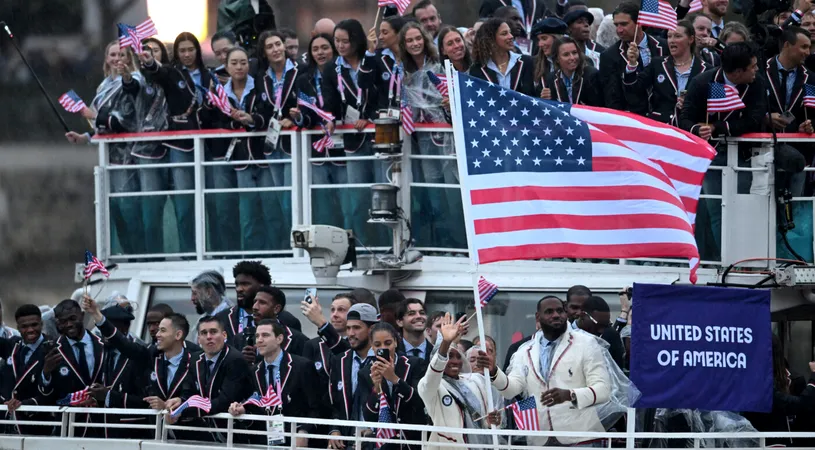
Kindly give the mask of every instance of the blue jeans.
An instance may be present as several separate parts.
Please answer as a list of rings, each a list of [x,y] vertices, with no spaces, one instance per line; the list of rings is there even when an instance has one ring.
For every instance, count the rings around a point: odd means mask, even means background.
[[[118,243],[120,253],[130,255],[144,254],[144,234],[142,223],[141,197],[119,197],[110,199],[110,220],[112,227],[111,248],[116,249],[116,244]],[[112,170],[108,172],[111,193],[139,192],[139,182],[137,170]],[[116,253],[115,249],[111,253]]]
[[[195,228],[194,205],[194,195],[175,195],[173,199],[174,208],[175,210],[179,236],[179,251],[184,253],[195,252]],[[191,167],[176,167],[171,169],[174,190],[193,190],[195,186],[194,179],[194,169]],[[174,149],[170,149],[170,163],[188,163],[194,161],[194,155],[193,151],[185,152]]]
[[[278,249],[275,245],[277,238],[272,238],[278,228],[281,217],[278,200],[275,192],[242,192],[239,196],[241,234],[243,238],[243,250],[269,250]],[[245,169],[237,171],[237,182],[238,188],[252,188],[273,187],[272,175],[269,168],[256,165],[250,165]],[[287,222],[291,223],[290,215]]]
[[[165,253],[164,240],[164,209],[167,199],[167,195],[161,196],[148,196],[142,197],[142,215],[144,226],[144,242],[145,252],[149,254]],[[146,167],[139,170],[139,180],[142,192],[166,191],[170,189],[170,171],[166,168],[147,168],[151,165],[169,163],[169,149],[161,159],[137,158],[138,164]]]
[[[210,193],[205,196],[205,205],[207,213],[208,249],[212,251],[241,251],[240,230],[239,201],[240,196],[235,193]],[[209,189],[233,189],[237,187],[237,176],[234,166],[227,165],[223,166],[208,166],[205,171],[206,175],[205,187]]]
[[[351,188],[348,192],[349,197],[348,202],[349,210],[345,212],[350,215],[350,227],[363,243],[368,247],[379,246],[391,246],[391,240],[387,226],[367,223],[371,206],[371,191],[367,188]],[[380,161],[364,160],[366,161],[347,161],[347,180],[349,184],[362,184],[383,183],[387,182],[385,172],[387,168],[387,164],[384,160]],[[366,138],[364,143],[355,151],[346,151],[346,157],[357,157],[370,156],[374,155],[370,138]]]
[[[292,224],[291,191],[280,191],[282,192],[266,193],[271,195],[270,200],[276,203],[279,213],[275,226],[272,230],[272,235],[270,243],[270,249],[287,249],[291,248],[290,241],[290,235]],[[289,162],[282,164],[270,164],[268,170],[272,178],[272,186],[277,187],[291,187],[292,168],[291,161],[291,157],[279,148],[270,154],[265,156],[267,160],[286,160]]]
[[[345,212],[350,211],[349,194],[348,189],[315,189],[311,191],[312,197],[312,223],[336,226],[347,229],[352,227],[351,214]],[[347,171],[345,166],[338,166],[332,163],[326,162],[320,165],[312,164],[312,184],[318,185],[337,184],[346,184],[348,179]]]

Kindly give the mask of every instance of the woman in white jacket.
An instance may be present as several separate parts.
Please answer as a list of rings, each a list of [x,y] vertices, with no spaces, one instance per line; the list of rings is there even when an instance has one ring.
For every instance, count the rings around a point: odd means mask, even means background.
[[[500,425],[500,413],[494,413],[485,418],[488,410],[486,388],[488,384],[482,374],[464,373],[469,371],[469,365],[453,343],[463,334],[464,316],[456,323],[448,312],[442,319],[440,331],[441,342],[433,353],[429,367],[425,375],[420,381],[418,387],[419,394],[435,426],[441,427],[486,429],[493,423]],[[433,445],[428,448],[438,450],[462,447],[444,447],[446,443],[490,444],[493,438],[488,435],[468,435],[457,433],[439,433],[433,432],[428,440],[442,445]]]

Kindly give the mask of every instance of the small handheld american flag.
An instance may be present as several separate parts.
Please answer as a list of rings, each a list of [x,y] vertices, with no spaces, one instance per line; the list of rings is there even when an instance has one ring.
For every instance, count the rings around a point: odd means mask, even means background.
[[[390,5],[395,5],[400,15],[404,15],[412,0],[378,0],[378,7],[382,7]]]
[[[709,88],[709,94],[707,104],[707,113],[736,111],[745,107],[736,88],[722,83],[711,82]]]
[[[76,113],[82,111],[86,106],[83,101],[74,90],[70,90],[64,94],[59,98],[59,102],[67,112]]]
[[[332,114],[321,109],[315,105],[314,99],[301,92],[298,97],[297,101],[299,106],[305,107],[316,113],[320,117],[327,122],[332,122],[336,119]]]
[[[142,40],[158,34],[157,30],[151,18],[148,17],[145,21],[135,27],[122,23],[117,24],[119,31],[119,39],[120,47],[132,47],[136,53],[141,53],[143,49],[141,43]]]
[[[648,26],[665,29],[672,31],[676,29],[677,25],[677,17],[676,12],[669,2],[662,0],[642,0],[641,7],[639,14],[638,24],[641,26]]]
[[[805,90],[803,102],[803,106],[811,108],[815,108],[815,86],[809,84],[805,84]]]
[[[261,397],[256,391],[245,403],[244,401],[243,405],[247,405],[249,404],[264,408],[273,407],[278,407],[283,405],[276,391],[270,386],[267,390],[267,394]]]
[[[413,117],[413,113],[412,109],[408,103],[403,99],[401,103],[400,112],[401,119],[403,128],[406,134],[411,135],[415,130],[415,125]]]
[[[231,115],[232,109],[231,105],[229,101],[228,96],[223,86],[218,83],[216,87],[216,92],[208,91],[207,93],[207,97],[211,104],[219,109],[226,115]]]
[[[531,396],[523,400],[513,403],[510,407],[512,410],[515,422],[519,430],[530,431],[540,431],[539,420],[536,404],[536,400],[534,396]]]
[[[703,7],[701,0],[693,0],[690,5],[689,8],[689,13],[692,13],[700,11],[704,8]]]
[[[393,422],[389,405],[388,406],[387,400],[383,392],[380,392],[379,412],[378,421],[380,427],[377,431],[376,436],[377,439],[391,439],[398,435],[397,430],[381,427],[384,424],[392,424]],[[385,444],[381,442],[377,442],[375,447],[380,448]]]
[[[446,75],[440,74],[436,74],[431,71],[427,71],[428,77],[433,84],[443,97],[448,97],[449,93],[447,85],[447,79]]]
[[[489,301],[498,293],[497,285],[488,281],[482,276],[480,275],[478,283],[479,299],[482,307],[486,306]]]
[[[77,406],[82,404],[90,398],[89,388],[86,388],[80,391],[72,393],[67,395],[63,398],[56,401],[56,404],[60,406]]]
[[[317,141],[313,143],[313,147],[317,152],[322,153],[328,148],[334,148],[334,142],[330,134],[326,131],[323,137]]]
[[[183,411],[190,407],[200,409],[208,414],[212,406],[210,399],[202,397],[198,395],[193,395],[186,401],[180,405],[174,410],[170,412],[171,417],[175,418],[181,415]]]
[[[85,279],[89,279],[95,272],[101,272],[104,276],[109,277],[110,275],[108,271],[104,265],[88,250],[86,250],[85,257],[85,266],[84,275]]]

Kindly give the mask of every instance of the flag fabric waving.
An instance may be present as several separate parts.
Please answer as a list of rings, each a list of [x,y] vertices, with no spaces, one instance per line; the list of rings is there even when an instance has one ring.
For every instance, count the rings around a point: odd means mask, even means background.
[[[141,39],[145,39],[157,35],[158,33],[154,23],[149,16],[145,21],[135,27],[138,35]]]
[[[109,277],[110,274],[102,262],[97,259],[89,250],[86,250],[85,257],[85,266],[84,275],[85,279],[89,279],[93,274],[93,273],[98,272],[102,273],[105,277]]]
[[[67,112],[75,113],[79,112],[86,107],[85,103],[83,101],[74,90],[70,90],[64,94],[59,98],[59,102]]]
[[[181,415],[186,408],[192,407],[200,409],[208,414],[212,406],[210,399],[202,397],[198,395],[193,395],[186,401],[180,405],[174,410],[170,412],[171,417],[175,418]]]
[[[566,113],[570,105],[545,102],[460,73],[454,73],[453,126],[456,133],[456,146],[472,258],[476,264],[513,260],[566,257],[585,258],[685,257],[691,260],[691,280],[694,281],[699,255],[689,216],[671,180],[659,165],[624,144],[601,128]]]
[[[143,49],[142,46],[141,41],[154,35],[158,34],[157,30],[151,18],[148,17],[145,21],[135,27],[122,23],[117,24],[119,32],[119,39],[120,47],[132,47],[136,53],[141,53]]]
[[[449,95],[447,84],[447,79],[446,75],[442,74],[436,74],[431,71],[427,71],[428,77],[443,97],[448,97]]]
[[[569,114],[594,126],[617,139],[625,145],[659,165],[670,179],[678,193],[687,211],[691,224],[695,223],[696,213],[703,180],[706,172],[716,152],[709,143],[696,136],[663,123],[648,119],[636,114],[602,108],[597,108],[568,104],[563,106]]]
[[[211,91],[207,91],[207,97],[211,104],[219,109],[226,115],[231,115],[232,109],[228,96],[224,88],[220,83],[215,83],[217,84],[215,94]]]
[[[690,5],[688,13],[692,13],[700,11],[704,8],[703,7],[701,0],[693,0]]]
[[[378,6],[381,8],[390,5],[395,5],[400,15],[404,15],[412,0],[378,0]]]
[[[264,408],[273,407],[277,407],[282,406],[282,402],[277,393],[271,386],[269,386],[265,395],[261,397],[257,392],[253,393],[253,394],[243,405],[249,404]]]
[[[642,0],[641,5],[641,9],[639,13],[638,24],[641,26],[647,26],[665,29],[671,31],[675,30],[677,26],[677,16],[676,12],[669,2],[665,0]]]
[[[745,104],[741,100],[738,90],[732,86],[721,83],[711,82],[709,88],[709,94],[707,104],[707,110],[708,114],[716,112],[727,112],[745,108]]]
[[[415,130],[415,125],[412,108],[410,106],[405,100],[402,100],[400,110],[400,115],[401,119],[402,127],[407,135],[411,135]]]
[[[90,398],[89,388],[86,388],[80,391],[72,393],[67,395],[63,398],[56,401],[56,404],[60,406],[77,406],[81,405]]]
[[[376,436],[377,439],[391,439],[397,436],[400,433],[394,429],[381,427],[385,424],[393,424],[393,420],[387,400],[383,392],[380,392],[379,412],[378,421],[380,427],[377,431]],[[381,442],[376,442],[376,449],[381,447],[385,444]]]
[[[311,110],[317,114],[321,118],[327,122],[332,122],[336,119],[332,114],[323,110],[316,106],[314,99],[301,92],[297,100],[299,105],[307,108]]]
[[[809,84],[805,84],[805,95],[803,101],[803,106],[812,108],[815,107],[815,86]]]
[[[498,293],[498,288],[495,284],[488,281],[481,275],[478,282],[479,299],[482,307],[486,306],[489,301]]]
[[[513,403],[510,407],[512,410],[515,422],[519,430],[530,431],[540,431],[539,420],[535,397],[531,396],[523,400]]]
[[[313,147],[317,152],[322,153],[326,151],[326,149],[334,147],[334,142],[332,136],[326,131],[323,137],[312,144]]]

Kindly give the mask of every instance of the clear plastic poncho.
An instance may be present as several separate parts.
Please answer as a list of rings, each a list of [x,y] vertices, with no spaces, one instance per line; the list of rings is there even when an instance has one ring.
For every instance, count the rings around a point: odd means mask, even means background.
[[[729,433],[746,432],[757,432],[747,419],[733,412],[719,411],[706,411],[683,409],[656,409],[654,432],[691,432],[695,433],[712,432],[725,432]],[[759,439],[741,438],[732,439],[700,439],[700,448],[745,448],[758,447]],[[650,446],[654,448],[694,448],[694,439],[655,439]]]

